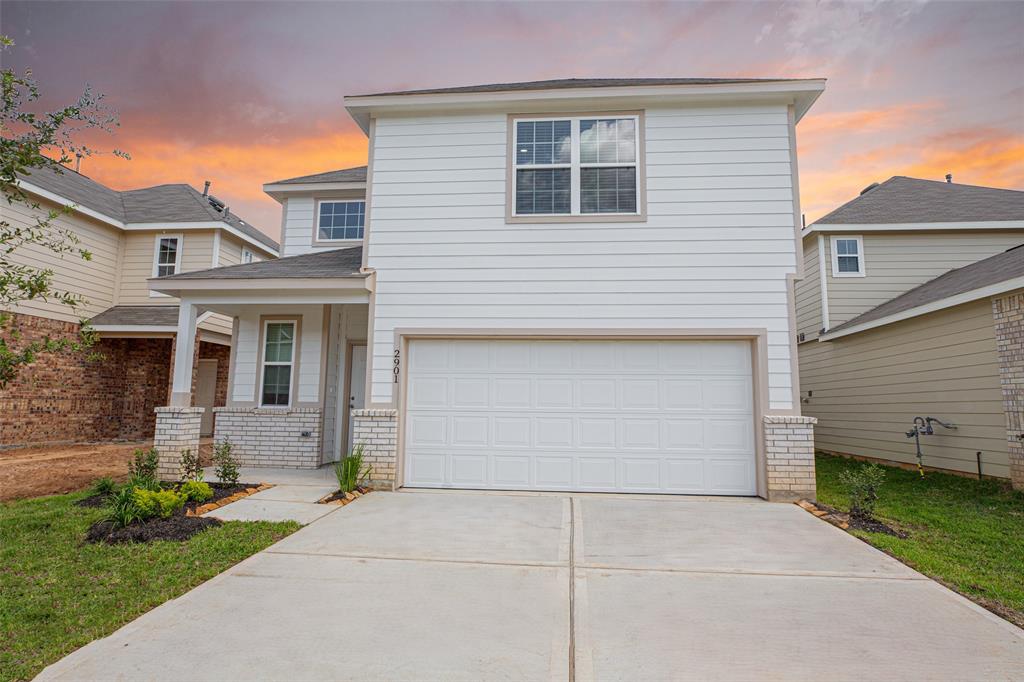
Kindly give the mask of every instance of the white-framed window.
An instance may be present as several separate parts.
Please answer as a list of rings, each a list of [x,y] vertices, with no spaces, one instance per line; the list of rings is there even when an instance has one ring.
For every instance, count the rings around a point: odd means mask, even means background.
[[[158,234],[155,239],[152,277],[159,277],[168,276],[180,272],[182,253],[182,234]]]
[[[641,123],[639,114],[623,115],[587,115],[550,118],[513,118],[512,123],[512,217],[555,216],[637,216],[641,209]]]
[[[834,277],[864,277],[866,273],[864,258],[863,241],[861,236],[831,236],[832,273]]]
[[[242,263],[246,264],[254,262],[254,252],[247,248],[242,248]]]
[[[292,396],[297,322],[293,320],[265,320],[263,332],[262,367],[260,402],[261,406],[290,406]]]
[[[364,234],[365,212],[365,200],[321,200],[318,205],[317,218],[317,241],[334,241],[361,240]]]

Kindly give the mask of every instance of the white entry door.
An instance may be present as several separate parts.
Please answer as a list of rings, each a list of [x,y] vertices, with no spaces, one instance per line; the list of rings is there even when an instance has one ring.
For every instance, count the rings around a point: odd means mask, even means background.
[[[195,400],[196,406],[205,408],[201,418],[201,427],[200,432],[202,436],[213,436],[214,418],[212,410],[215,404],[217,371],[218,363],[217,359],[199,359],[198,363],[197,382]]]
[[[352,346],[352,353],[350,371],[350,378],[349,409],[362,409],[365,405],[365,389],[367,349],[365,345]],[[350,453],[353,445],[353,421],[350,413],[349,420],[347,449],[344,454]]]
[[[407,398],[405,412],[405,486],[418,487],[756,495],[751,344],[744,341],[602,340],[451,340],[411,340],[409,347]]]

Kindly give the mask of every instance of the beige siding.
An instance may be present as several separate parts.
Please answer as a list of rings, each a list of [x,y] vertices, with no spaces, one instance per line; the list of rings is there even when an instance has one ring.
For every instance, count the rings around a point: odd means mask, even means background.
[[[863,234],[866,277],[833,277],[831,263],[831,238],[826,234],[825,244],[828,278],[829,311],[830,325],[834,327],[950,270],[965,266],[1024,243],[1024,231],[980,232],[965,231],[940,233],[883,233]]]
[[[954,432],[935,427],[936,435],[921,438],[926,465],[975,473],[977,450],[982,452],[984,472],[1006,478],[1009,474],[1005,424],[990,301],[984,300],[831,341],[800,344],[799,349],[801,390],[805,397],[811,394],[803,406],[803,414],[819,418],[814,434],[817,449],[915,463],[914,441],[905,436],[915,416],[931,416],[959,425]]]
[[[243,245],[241,241],[233,238],[224,233],[221,235],[218,266],[227,266],[236,265],[241,263]]]
[[[81,241],[79,246],[90,251],[93,257],[88,262],[74,253],[58,255],[47,249],[36,245],[24,245],[15,251],[13,257],[16,262],[36,268],[53,270],[53,288],[80,295],[85,299],[82,304],[74,308],[51,301],[34,300],[18,304],[14,309],[19,312],[72,322],[93,316],[114,305],[118,251],[121,233],[118,229],[77,213],[63,214],[55,220],[55,225],[73,231]],[[56,205],[40,200],[41,208],[38,212],[21,204],[3,204],[2,217],[14,227],[32,225],[36,214],[44,217],[43,211],[57,209]]]
[[[172,235],[182,234],[182,272],[211,268],[214,242],[213,231],[191,231],[177,232],[172,229],[160,231],[126,232],[125,249],[121,277],[121,285],[118,305],[138,305],[177,304],[177,299],[168,297],[150,296],[147,281],[153,274],[154,255],[157,235],[162,234]]]
[[[795,297],[797,329],[797,333],[803,333],[807,341],[816,339],[823,324],[821,305],[821,298],[820,273],[817,240],[816,234],[803,240],[804,279],[796,281]]]

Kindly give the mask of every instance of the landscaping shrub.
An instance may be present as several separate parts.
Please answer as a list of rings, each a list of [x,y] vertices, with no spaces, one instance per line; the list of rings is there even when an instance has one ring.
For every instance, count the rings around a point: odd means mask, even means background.
[[[212,498],[214,494],[211,486],[207,483],[199,481],[187,481],[179,487],[178,493],[183,496],[188,501],[200,503],[208,500]]]
[[[117,485],[111,477],[103,477],[96,480],[93,484],[92,489],[92,493],[96,495],[108,496],[117,489]]]
[[[159,460],[159,454],[155,447],[148,450],[136,449],[133,454],[133,461],[129,463],[129,473],[131,477],[145,478],[156,480]]]
[[[214,446],[213,461],[217,478],[223,483],[237,484],[239,479],[239,464],[232,451],[233,445],[226,438]]]
[[[203,473],[198,450],[194,453],[189,447],[181,451],[180,465],[181,481],[186,481],[190,480],[199,481],[203,481]]]
[[[135,494],[136,489],[128,486],[115,490],[107,499],[107,509],[106,520],[116,527],[124,527],[132,523],[144,519],[143,514],[136,501]]]
[[[363,465],[364,443],[358,443],[350,453],[335,464],[335,470],[340,492],[350,492],[369,477],[371,469],[368,465]]]
[[[155,477],[133,475],[127,480],[125,487],[129,489],[138,488],[157,492],[163,489],[160,483]]]
[[[185,496],[172,490],[165,490],[158,492],[136,488],[133,492],[134,501],[143,519],[156,517],[165,518],[169,517],[183,507],[186,500]]]
[[[851,516],[866,520],[872,520],[876,503],[879,498],[879,491],[884,482],[886,474],[885,469],[876,464],[872,463],[855,469],[849,469],[840,473],[839,480],[849,500],[849,512]]]

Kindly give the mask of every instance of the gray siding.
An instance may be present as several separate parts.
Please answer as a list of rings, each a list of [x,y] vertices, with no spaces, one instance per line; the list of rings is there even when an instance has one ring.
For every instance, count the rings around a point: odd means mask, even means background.
[[[802,242],[803,250],[804,278],[796,282],[795,295],[797,333],[804,333],[806,341],[817,339],[819,332],[823,325],[821,305],[820,267],[818,255],[817,236],[813,234]]]

